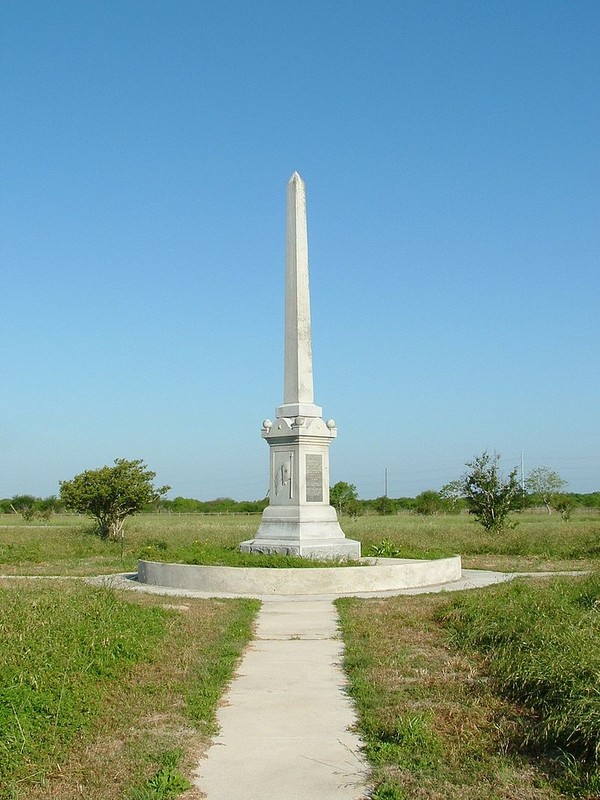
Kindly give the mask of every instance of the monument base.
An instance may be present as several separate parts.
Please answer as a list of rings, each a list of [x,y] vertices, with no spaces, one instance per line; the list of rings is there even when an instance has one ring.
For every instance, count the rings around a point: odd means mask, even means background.
[[[356,560],[360,558],[361,548],[360,542],[343,537],[338,539],[310,539],[301,541],[290,539],[257,539],[245,541],[240,544],[240,551],[250,553],[292,555],[321,560]]]
[[[241,552],[251,552],[265,554],[285,554],[325,560],[346,559],[358,559],[361,555],[361,546],[360,542],[346,538],[339,524],[335,510],[332,506],[268,506],[263,513],[262,520],[255,539],[242,542],[239,547]]]

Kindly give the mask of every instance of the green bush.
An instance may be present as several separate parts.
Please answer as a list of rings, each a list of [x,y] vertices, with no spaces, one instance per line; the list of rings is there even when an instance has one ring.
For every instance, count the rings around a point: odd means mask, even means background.
[[[371,546],[368,551],[368,555],[383,558],[397,558],[401,557],[402,550],[388,539],[386,537],[378,543]]]
[[[433,490],[426,490],[417,496],[415,499],[414,509],[415,513],[426,516],[436,515],[443,512],[449,504],[443,500],[439,493]]]

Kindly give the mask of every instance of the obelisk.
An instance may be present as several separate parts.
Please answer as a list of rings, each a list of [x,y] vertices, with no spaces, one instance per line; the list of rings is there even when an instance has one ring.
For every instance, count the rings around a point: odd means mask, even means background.
[[[360,543],[346,538],[339,524],[335,510],[329,503],[329,446],[337,434],[335,421],[323,421],[321,408],[314,404],[305,185],[298,173],[294,172],[287,187],[285,312],[284,383],[284,403],[275,410],[275,422],[263,421],[262,435],[270,447],[270,476],[269,505],[265,510],[255,539],[241,543],[240,550],[248,552],[295,554],[319,559],[360,558]]]

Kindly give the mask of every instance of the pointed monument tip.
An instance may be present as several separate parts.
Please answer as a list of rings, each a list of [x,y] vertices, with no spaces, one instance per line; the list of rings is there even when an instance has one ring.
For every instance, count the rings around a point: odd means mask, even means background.
[[[289,182],[302,181],[302,179],[298,172],[296,171],[294,171],[289,181]]]

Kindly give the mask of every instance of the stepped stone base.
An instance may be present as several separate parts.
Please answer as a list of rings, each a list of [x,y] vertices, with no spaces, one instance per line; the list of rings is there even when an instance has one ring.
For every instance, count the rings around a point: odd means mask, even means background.
[[[358,559],[361,555],[361,546],[360,542],[346,538],[339,524],[335,509],[331,506],[270,506],[265,509],[255,538],[241,543],[239,549],[243,552],[254,553],[295,555],[322,560]]]
[[[240,551],[250,553],[293,555],[322,560],[355,560],[360,558],[361,552],[361,544],[357,541],[342,537],[321,539],[315,538],[309,538],[301,540],[289,538],[259,538],[242,542],[239,547]]]

